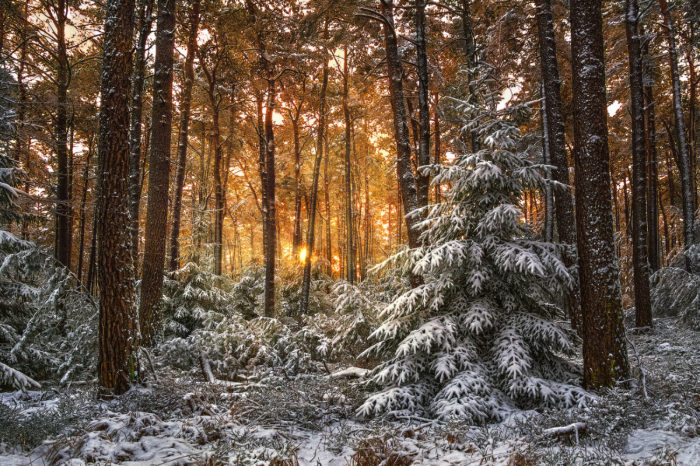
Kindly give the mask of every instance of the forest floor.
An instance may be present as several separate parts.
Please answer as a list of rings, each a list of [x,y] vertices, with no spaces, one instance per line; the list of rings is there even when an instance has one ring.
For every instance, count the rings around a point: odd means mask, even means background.
[[[634,369],[632,388],[620,388],[603,392],[585,408],[517,412],[500,424],[473,426],[416,418],[361,420],[355,416],[356,409],[367,394],[361,381],[316,374],[287,377],[283,374],[273,374],[243,383],[204,383],[189,375],[160,373],[157,381],[146,387],[134,388],[118,400],[102,401],[96,397],[96,388],[90,384],[36,391],[0,393],[0,465],[104,463],[138,465],[223,464],[331,465],[486,464],[522,465],[541,464],[641,464],[700,465],[700,333],[677,326],[674,319],[657,319],[653,331],[630,333],[630,361]]]

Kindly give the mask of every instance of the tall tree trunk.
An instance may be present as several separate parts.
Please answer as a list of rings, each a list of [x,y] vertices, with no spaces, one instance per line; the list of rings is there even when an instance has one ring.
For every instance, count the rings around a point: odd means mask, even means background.
[[[97,224],[99,199],[96,199],[95,206],[93,209],[93,218],[91,234],[91,242],[88,262],[86,282],[86,288],[90,293],[94,294],[95,288],[96,263],[97,249]],[[97,183],[99,189],[99,171],[98,172]],[[99,170],[99,163],[98,168]]]
[[[630,95],[630,104],[632,127],[633,183],[632,209],[633,219],[633,233],[632,237],[633,249],[634,290],[636,323],[637,327],[652,327],[652,320],[649,283],[649,268],[647,242],[647,159],[645,148],[644,97],[641,41],[638,24],[639,11],[636,0],[626,0],[625,22],[629,67]]]
[[[475,105],[478,97],[477,92],[475,76],[477,64],[477,53],[476,44],[474,36],[472,16],[471,14],[469,0],[461,0],[461,17],[462,29],[465,46],[466,63],[468,68],[467,75],[470,98],[471,103]],[[476,131],[471,131],[471,148],[472,152],[478,152],[481,147],[479,136]]]
[[[411,151],[402,78],[403,71],[398,49],[397,37],[394,25],[394,0],[381,0],[381,11],[384,34],[386,58],[389,81],[390,98],[393,115],[395,138],[397,149],[397,175],[403,200],[404,217],[406,221],[409,247],[414,248],[419,246],[420,231],[418,225],[420,219],[418,215],[409,215],[419,207],[416,185],[416,181],[411,168]],[[418,284],[419,278],[413,277],[414,285]]]
[[[694,213],[695,209],[693,187],[690,156],[687,143],[684,119],[681,100],[681,91],[678,64],[678,55],[675,43],[674,28],[666,0],[658,0],[665,23],[665,30],[667,37],[672,86],[673,102],[673,110],[675,121],[675,135],[678,145],[679,166],[681,182],[684,241],[684,247],[689,248],[694,242]],[[692,265],[689,258],[686,258],[686,265],[690,271]]]
[[[293,246],[292,253],[295,258],[298,256],[302,241],[302,224],[301,213],[302,209],[301,182],[301,150],[299,128],[299,121],[298,117],[300,112],[292,120],[294,149],[294,174],[295,178],[294,195],[294,206],[295,212],[294,216],[293,237]]]
[[[276,184],[275,169],[275,151],[274,138],[273,115],[276,104],[276,95],[275,84],[273,80],[269,80],[264,124],[265,128],[265,188],[263,192],[263,207],[265,218],[265,295],[264,312],[266,317],[273,317],[275,312],[275,275],[276,243],[277,230],[276,223],[276,213],[275,188]]]
[[[601,0],[579,0],[571,3],[570,18],[572,34],[573,94],[573,114],[586,115],[586,118],[576,118],[574,124],[574,152],[576,164],[576,210],[581,306],[584,311],[583,327],[584,385],[589,388],[612,386],[618,380],[627,379],[629,371],[624,333],[619,278],[619,267],[614,248],[610,179],[605,83],[604,49],[601,8]]]
[[[133,258],[130,250],[128,181],[129,177],[129,97],[134,1],[130,0],[109,0],[106,5],[104,37],[104,51],[99,124],[98,169],[98,203],[96,219],[97,235],[99,239],[97,266],[99,278],[99,295],[98,378],[100,386],[108,392],[120,394],[128,390],[134,367],[133,352],[137,335],[135,318]]]
[[[152,346],[162,295],[163,276],[165,263],[165,251],[167,224],[172,114],[172,93],[175,17],[176,2],[172,0],[158,0],[153,107],[152,111],[151,142],[144,254],[139,315],[142,344],[147,347]]]
[[[549,242],[553,242],[554,218],[554,200],[551,184],[546,184],[544,193],[545,201],[544,228],[543,233],[544,241]],[[541,108],[542,120],[543,146],[542,150],[543,154],[543,162],[547,165],[551,165],[551,156],[549,148],[549,128],[546,109],[545,89],[543,83],[542,88],[542,95],[543,95]],[[546,174],[549,180],[551,177],[551,170],[547,167]]]
[[[658,270],[660,266],[659,259],[659,238],[658,161],[656,141],[655,108],[655,99],[652,84],[653,78],[652,66],[648,61],[652,59],[649,52],[648,39],[643,46],[643,56],[646,60],[645,64],[643,60],[645,76],[644,83],[646,136],[647,168],[648,197],[647,206],[648,238],[648,252],[650,268],[652,273]],[[640,24],[640,36],[644,36]]]
[[[415,0],[416,42],[416,52],[418,83],[419,136],[418,166],[430,165],[430,122],[429,99],[429,75],[426,45],[426,35],[425,12],[426,0]],[[423,207],[428,205],[429,198],[430,176],[422,173],[419,169],[416,177],[418,206]]]
[[[434,93],[434,155],[434,164],[438,165],[441,164],[441,130],[440,119],[439,98],[439,94],[436,90]],[[435,184],[435,199],[436,203],[441,202],[442,194],[440,184]]]
[[[176,270],[180,264],[179,239],[182,204],[182,196],[184,184],[187,155],[188,135],[192,90],[194,82],[194,62],[197,45],[196,41],[200,18],[200,10],[201,0],[193,0],[189,17],[189,23],[190,27],[187,48],[187,54],[184,69],[184,80],[182,92],[180,99],[180,128],[178,136],[177,159],[173,206],[171,217],[170,256],[170,271]]]
[[[135,272],[138,274],[138,252],[139,216],[142,187],[140,172],[142,148],[141,144],[143,108],[143,93],[146,74],[146,43],[151,31],[153,19],[152,11],[154,0],[139,0],[138,38],[134,53],[134,62],[132,76],[132,83],[129,143],[129,203],[131,242],[132,253],[134,257]]]
[[[327,134],[324,141],[325,148],[324,151],[324,196],[325,218],[324,227],[325,225],[325,249],[327,266],[326,264],[326,274],[331,277],[333,276],[333,264],[332,243],[331,220],[330,191],[329,166],[330,153],[329,150],[329,142]]]
[[[70,224],[72,207],[70,201],[69,169],[68,164],[68,89],[70,81],[70,71],[67,54],[66,29],[68,6],[66,0],[57,0],[54,13],[57,41],[56,57],[57,61],[56,79],[57,91],[56,111],[54,127],[54,141],[57,160],[56,247],[56,259],[66,267],[71,268],[71,242],[72,228]]]
[[[317,209],[318,187],[320,175],[320,168],[323,157],[324,142],[326,121],[326,95],[328,84],[328,61],[325,53],[322,58],[323,62],[320,94],[319,117],[316,146],[316,156],[314,162],[310,201],[307,211],[308,216],[306,246],[307,250],[304,260],[304,266],[302,286],[302,295],[300,312],[303,316],[308,313],[309,297],[311,277],[311,259],[314,250],[315,232],[315,225]],[[324,40],[327,36],[327,21],[324,33]]]
[[[354,232],[353,198],[351,156],[352,151],[351,130],[351,120],[348,101],[348,93],[349,69],[348,64],[349,58],[347,45],[344,50],[343,77],[343,109],[345,128],[345,199],[346,221],[347,265],[347,279],[352,285],[356,280],[356,266]]]
[[[213,115],[213,131],[212,140],[214,148],[214,170],[213,168],[214,182],[215,212],[214,231],[214,274],[218,275],[222,275],[223,245],[223,227],[224,205],[222,167],[223,160],[220,130],[220,121],[218,107],[217,105]]]
[[[554,204],[556,219],[556,223],[559,241],[571,245],[575,245],[577,241],[576,230],[576,223],[574,217],[574,201],[570,187],[568,158],[565,143],[565,132],[560,87],[560,81],[556,51],[556,44],[553,23],[553,18],[550,0],[537,0],[537,22],[539,35],[540,65],[544,91],[543,96],[547,122],[547,139],[548,151],[554,168],[552,171],[553,179],[564,186],[554,193]],[[567,295],[567,304],[572,328],[581,331],[582,319],[578,286],[574,285]],[[570,268],[573,264],[573,260],[567,257],[564,264]]]
[[[84,242],[86,221],[86,203],[89,180],[89,173],[90,163],[93,152],[94,136],[91,134],[88,140],[88,148],[83,175],[83,182],[80,209],[80,224],[79,229],[80,233],[79,240],[79,248],[77,274],[78,279],[82,282],[83,278],[84,246]]]

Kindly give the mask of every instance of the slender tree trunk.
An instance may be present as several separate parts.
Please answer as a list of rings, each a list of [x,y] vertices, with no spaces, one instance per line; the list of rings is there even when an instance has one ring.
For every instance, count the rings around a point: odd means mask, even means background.
[[[651,327],[652,323],[649,282],[650,273],[649,268],[647,242],[647,159],[645,148],[644,99],[641,40],[639,33],[638,20],[639,12],[636,0],[626,0],[625,22],[629,65],[630,97],[630,105],[632,125],[633,185],[632,207],[633,221],[633,260],[636,327]]]
[[[618,380],[627,379],[629,371],[625,341],[617,259],[614,248],[610,179],[605,84],[604,47],[602,25],[601,0],[579,0],[571,3],[570,18],[572,33],[573,95],[573,113],[588,117],[575,119],[574,128],[576,171],[576,209],[579,273],[583,315],[584,384],[591,388],[611,386]]]
[[[347,263],[347,273],[346,278],[352,285],[356,280],[356,257],[354,237],[354,225],[353,202],[351,154],[352,150],[351,131],[351,120],[348,101],[348,93],[349,69],[348,64],[349,58],[347,45],[344,50],[343,79],[343,110],[345,126],[345,199],[346,221]]]
[[[477,64],[477,54],[475,38],[474,37],[473,24],[469,0],[461,0],[461,15],[462,31],[464,39],[466,60],[467,64],[467,75],[469,91],[469,99],[472,104],[476,104],[478,100],[475,76]],[[471,148],[472,152],[477,152],[481,149],[481,145],[478,133],[475,131],[471,131]]]
[[[277,234],[275,190],[276,183],[275,168],[275,151],[274,138],[273,115],[276,104],[276,95],[275,84],[273,80],[269,80],[267,94],[267,99],[265,117],[265,189],[263,193],[263,208],[265,216],[265,298],[264,311],[266,317],[273,317],[275,313],[275,280],[276,238]]]
[[[665,23],[665,30],[667,37],[671,74],[673,101],[673,110],[675,121],[675,137],[678,143],[679,166],[681,182],[684,241],[684,247],[689,248],[694,242],[694,198],[691,165],[690,155],[688,149],[681,99],[680,77],[678,67],[678,55],[675,43],[675,34],[672,19],[669,13],[666,0],[658,0]],[[686,257],[686,265],[690,271],[692,267],[690,259]]]
[[[57,160],[57,180],[56,229],[56,259],[66,267],[71,268],[71,241],[72,229],[70,223],[71,211],[68,158],[68,89],[70,81],[70,72],[67,54],[67,45],[65,36],[68,7],[66,0],[57,0],[53,14],[55,19],[57,42],[56,56],[57,60],[56,80],[57,90],[56,112],[54,127],[54,141]]]
[[[546,184],[544,193],[545,199],[545,214],[543,236],[545,242],[553,242],[554,218],[554,199],[551,184]],[[543,160],[545,165],[551,165],[551,157],[549,147],[549,129],[546,108],[545,89],[543,83],[542,88],[542,94],[543,96],[541,109],[542,117],[543,148]],[[547,179],[551,179],[551,171],[548,167],[546,170]]]
[[[659,240],[658,161],[656,142],[655,107],[655,99],[652,84],[652,66],[648,61],[652,59],[649,53],[648,40],[643,44],[643,56],[646,60],[646,76],[644,81],[646,137],[647,167],[648,196],[647,209],[648,235],[648,250],[650,269],[652,273],[658,270],[660,266],[659,259]],[[640,36],[644,35],[640,25]]]
[[[83,278],[84,246],[84,242],[86,221],[86,203],[89,180],[89,171],[93,150],[94,139],[93,135],[90,135],[88,143],[88,148],[83,175],[83,182],[80,209],[80,224],[79,229],[80,233],[77,275],[78,279],[82,282]]]
[[[109,0],[106,5],[106,17],[104,33],[104,50],[99,124],[98,169],[98,203],[96,219],[97,236],[99,240],[97,264],[99,279],[99,304],[100,308],[98,346],[98,378],[100,386],[107,391],[119,395],[129,388],[134,368],[133,352],[137,337],[135,316],[133,258],[130,248],[128,183],[129,179],[129,97],[134,1],[130,0]]]
[[[153,19],[152,11],[154,0],[139,0],[138,38],[134,52],[134,62],[132,76],[132,84],[129,144],[129,194],[130,202],[129,207],[130,217],[131,245],[135,269],[138,275],[138,253],[139,215],[142,186],[140,172],[142,147],[141,143],[143,108],[143,93],[146,74],[146,43],[151,31]]]
[[[441,164],[441,129],[440,120],[439,97],[439,93],[435,90],[434,95],[434,164],[438,165]],[[440,184],[435,184],[435,199],[436,203],[441,202],[442,196]]]
[[[175,17],[176,2],[172,0],[158,0],[158,9],[156,41],[154,88],[151,131],[151,145],[149,165],[149,174],[144,253],[139,314],[142,344],[147,347],[152,346],[162,296],[162,287],[165,262],[165,247],[167,235],[167,223],[172,115],[172,93]]]
[[[320,168],[323,157],[324,142],[326,121],[326,95],[328,84],[328,61],[324,53],[322,58],[323,62],[320,95],[319,118],[316,147],[316,156],[314,162],[310,201],[307,209],[308,219],[306,244],[307,252],[304,259],[304,266],[302,286],[302,295],[300,312],[303,316],[308,313],[309,297],[311,277],[311,259],[314,250],[315,232],[315,225],[317,209],[318,186],[320,175]],[[327,22],[323,37],[327,38]]]
[[[572,245],[577,243],[576,230],[576,223],[574,217],[574,201],[570,187],[568,158],[565,143],[565,132],[560,87],[560,81],[556,51],[556,44],[553,23],[553,18],[550,0],[537,0],[537,13],[540,55],[540,65],[543,84],[543,98],[547,122],[547,141],[549,156],[554,167],[552,171],[553,179],[564,186],[554,193],[554,205],[558,237],[560,242]],[[581,331],[582,321],[578,286],[574,285],[567,295],[567,304],[572,328]],[[567,257],[564,264],[570,268],[573,264],[573,259]]]
[[[430,121],[429,98],[429,79],[428,60],[426,46],[426,29],[425,12],[426,0],[415,0],[416,42],[416,52],[418,83],[419,136],[418,166],[430,165]],[[430,176],[422,173],[419,169],[416,177],[418,205],[422,207],[427,206],[429,201]]]
[[[95,201],[95,206],[93,209],[93,218],[91,234],[91,243],[88,261],[86,283],[86,287],[89,292],[94,294],[95,288],[96,263],[97,249],[97,223],[99,199]],[[97,184],[99,189],[99,171],[98,173]]]
[[[173,206],[171,218],[170,253],[170,271],[178,269],[180,265],[179,238],[182,206],[182,197],[184,184],[187,155],[188,136],[190,113],[192,90],[194,82],[194,62],[197,45],[196,39],[199,25],[201,0],[193,0],[191,7],[189,18],[190,27],[187,48],[187,54],[184,69],[184,80],[182,92],[180,99],[180,128],[178,136],[177,159]]]
[[[301,213],[302,209],[301,182],[301,150],[299,130],[299,112],[297,116],[292,120],[294,148],[294,174],[295,178],[294,207],[295,210],[293,232],[293,248],[292,253],[295,258],[298,257],[299,252],[302,242],[302,224]]]
[[[220,140],[220,118],[218,104],[212,101],[213,109],[212,142],[214,150],[214,165],[213,169],[214,183],[215,210],[214,221],[214,246],[213,250],[214,260],[214,274],[221,275],[222,271],[223,249],[223,218],[224,210],[223,199],[222,162],[222,148]]]
[[[333,276],[333,262],[332,243],[331,220],[330,191],[329,166],[329,161],[330,157],[328,136],[326,136],[324,140],[325,149],[324,150],[324,186],[325,228],[325,249],[327,266],[326,264],[326,274],[331,277]]]
[[[397,148],[397,175],[403,200],[403,208],[407,227],[409,248],[418,248],[420,232],[417,225],[420,220],[417,214],[409,215],[419,207],[416,186],[416,181],[411,168],[411,151],[402,79],[403,73],[402,65],[398,52],[397,36],[394,26],[394,0],[381,0],[381,13],[384,19],[383,24],[387,67],[389,79],[389,85],[394,124],[395,137]],[[418,277],[413,277],[414,286],[419,283]]]

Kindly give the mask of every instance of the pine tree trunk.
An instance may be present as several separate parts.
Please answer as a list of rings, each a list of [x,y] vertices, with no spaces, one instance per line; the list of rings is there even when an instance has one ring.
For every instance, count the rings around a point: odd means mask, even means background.
[[[553,242],[554,218],[554,202],[552,188],[548,183],[545,187],[545,209],[544,228],[543,233],[544,241],[549,242]],[[545,165],[551,165],[551,157],[549,147],[549,128],[546,109],[545,89],[543,83],[542,88],[542,96],[543,94],[541,109],[543,141],[543,161]],[[551,179],[551,169],[546,169],[547,178]]]
[[[139,314],[142,344],[147,347],[152,346],[162,295],[163,276],[165,263],[165,252],[167,225],[172,114],[172,93],[175,17],[176,2],[172,0],[158,0],[155,64],[151,134],[151,146],[149,162],[149,174],[144,253]]]
[[[212,141],[214,149],[214,164],[213,168],[214,184],[214,197],[215,199],[213,255],[214,265],[213,271],[215,275],[221,275],[222,271],[223,249],[223,216],[224,212],[223,183],[221,170],[222,168],[222,147],[220,139],[220,117],[218,105],[215,101],[212,101],[213,110],[212,121]],[[215,99],[213,92],[210,98]]]
[[[441,164],[441,133],[439,101],[439,94],[436,90],[434,93],[434,155],[434,164],[438,165]],[[442,194],[440,184],[435,184],[435,199],[436,203],[441,202]]]
[[[352,151],[351,130],[351,120],[348,101],[348,92],[349,70],[348,63],[349,59],[347,45],[344,50],[343,79],[343,109],[345,128],[345,199],[346,221],[347,265],[347,273],[346,278],[352,285],[356,280],[356,266],[354,232],[353,197],[352,182],[351,155]]]
[[[129,97],[134,1],[130,0],[109,0],[106,5],[106,17],[104,33],[104,48],[99,125],[98,168],[98,203],[96,219],[97,235],[99,239],[97,266],[99,278],[99,303],[100,307],[98,345],[98,378],[100,386],[107,391],[119,395],[129,388],[134,366],[133,353],[136,336],[133,260],[130,248],[129,217],[129,154],[128,150],[129,130]]]
[[[688,149],[681,98],[680,77],[678,67],[678,55],[675,43],[674,28],[666,0],[658,0],[665,23],[665,31],[667,36],[673,99],[673,110],[675,122],[675,135],[678,145],[678,154],[681,183],[684,244],[686,249],[694,244],[694,214],[695,206],[693,201],[694,197],[690,155]],[[691,271],[692,265],[686,257],[686,265]]]
[[[293,247],[292,252],[294,258],[298,257],[299,252],[302,242],[302,224],[301,213],[302,209],[301,176],[301,150],[299,128],[299,111],[292,121],[293,132],[294,152],[294,175],[295,179],[294,196],[294,208],[295,210],[293,232]]]
[[[86,204],[89,179],[89,173],[90,163],[93,152],[94,136],[91,134],[88,141],[88,147],[83,176],[83,182],[80,206],[79,245],[77,274],[78,280],[82,282],[83,278],[84,244],[86,221]]]
[[[430,122],[429,99],[429,75],[426,45],[426,35],[425,12],[426,0],[415,0],[416,45],[416,52],[418,83],[419,136],[418,166],[430,165]],[[430,175],[424,175],[419,169],[416,177],[418,206],[423,207],[428,205],[429,199]]]
[[[192,90],[194,82],[194,62],[197,45],[196,41],[200,18],[200,10],[201,0],[193,0],[189,17],[190,28],[187,46],[187,54],[184,69],[184,80],[182,92],[180,99],[180,128],[178,136],[177,157],[173,206],[171,218],[170,251],[170,270],[174,271],[180,267],[179,238],[182,209],[182,197],[184,184],[187,155],[188,136],[190,113]]]
[[[307,210],[308,218],[306,244],[307,251],[304,260],[304,266],[302,286],[302,295],[300,311],[302,315],[306,315],[308,311],[311,276],[311,259],[314,250],[315,232],[315,226],[317,209],[318,187],[320,175],[320,168],[323,156],[326,120],[326,95],[328,84],[328,61],[324,53],[322,58],[323,62],[320,95],[319,117],[316,146],[316,156],[314,162],[310,201]],[[324,33],[324,40],[327,36],[327,21]]]
[[[326,266],[326,273],[329,277],[333,277],[333,262],[332,243],[331,220],[330,191],[329,168],[329,161],[330,157],[328,136],[326,136],[324,140],[325,149],[324,150],[324,197],[325,217],[324,221],[325,231],[325,240]]]
[[[70,81],[70,72],[67,54],[67,46],[65,37],[68,6],[65,0],[57,0],[54,10],[51,14],[53,16],[56,29],[57,39],[56,57],[57,61],[56,80],[57,89],[56,100],[56,111],[54,127],[54,141],[57,160],[56,219],[56,259],[66,267],[71,268],[71,243],[72,227],[70,223],[72,209],[70,201],[70,194],[68,158],[68,89]]]
[[[643,47],[643,56],[646,60],[644,95],[645,99],[645,117],[647,164],[648,199],[647,204],[648,239],[648,250],[650,269],[652,273],[657,271],[660,267],[659,258],[659,224],[658,163],[656,140],[655,109],[655,99],[651,83],[653,79],[651,66],[648,62],[651,58],[648,48],[648,40]],[[640,25],[640,36],[644,35]]]
[[[636,321],[636,327],[648,327],[652,326],[649,280],[650,275],[648,257],[647,238],[647,158],[645,149],[644,98],[641,42],[639,33],[638,20],[639,12],[636,0],[625,0],[625,20],[629,67],[630,95],[630,105],[632,128],[633,188],[632,204],[633,226],[633,233],[632,237],[633,249],[634,290]]]
[[[465,50],[467,69],[467,75],[469,91],[469,99],[472,104],[476,104],[478,99],[475,81],[475,75],[477,64],[477,55],[476,44],[474,36],[472,16],[471,14],[469,0],[461,0],[461,17],[462,29],[465,46]],[[472,131],[470,139],[472,152],[478,152],[481,147],[479,137],[476,131]]]
[[[383,26],[391,105],[393,114],[395,138],[397,149],[397,175],[403,200],[403,207],[407,228],[409,247],[414,248],[419,246],[420,231],[417,224],[420,220],[419,215],[408,215],[419,207],[416,185],[416,181],[411,168],[411,151],[402,79],[403,75],[402,65],[398,52],[397,38],[394,26],[394,0],[381,0],[381,13],[384,19]],[[414,286],[419,282],[418,278],[414,277]]]
[[[130,204],[129,208],[130,216],[131,245],[135,268],[138,272],[138,246],[140,202],[142,193],[141,172],[141,160],[142,148],[141,144],[143,109],[143,93],[146,74],[146,45],[147,39],[150,34],[153,20],[152,12],[154,0],[139,0],[138,38],[134,53],[134,62],[132,76],[132,84],[129,144],[129,188]]]
[[[554,167],[552,174],[553,180],[565,186],[554,193],[554,205],[558,237],[560,242],[572,245],[576,245],[576,223],[574,217],[574,201],[570,187],[569,172],[569,166],[565,143],[565,134],[560,87],[560,81],[556,51],[556,44],[553,23],[553,18],[550,0],[537,0],[537,14],[539,38],[540,64],[544,90],[543,95],[548,130],[547,135],[548,152]],[[577,285],[567,294],[567,304],[572,328],[580,332],[582,322],[579,292]],[[565,265],[570,268],[573,264],[572,258],[565,258]]]
[[[277,235],[275,189],[276,184],[275,169],[275,155],[273,115],[276,104],[276,93],[274,81],[270,79],[268,82],[267,99],[264,125],[265,129],[265,182],[262,199],[265,225],[265,281],[264,304],[264,313],[266,317],[273,317],[275,313],[275,281],[276,239]]]
[[[578,0],[571,3],[570,18],[572,31],[573,105],[574,114],[587,116],[574,120],[574,152],[576,164],[576,212],[580,286],[583,323],[584,385],[590,388],[612,386],[618,380],[627,379],[629,371],[624,332],[619,279],[619,268],[614,248],[610,177],[605,85],[604,47],[602,27],[601,0]]]

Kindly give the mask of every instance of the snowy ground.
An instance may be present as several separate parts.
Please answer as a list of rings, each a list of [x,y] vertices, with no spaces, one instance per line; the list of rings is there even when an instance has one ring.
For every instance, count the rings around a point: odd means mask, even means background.
[[[244,383],[208,384],[176,374],[163,374],[149,387],[135,389],[117,401],[98,401],[92,385],[73,386],[67,389],[0,394],[0,465],[112,463],[133,465],[224,464],[330,465],[487,464],[659,464],[700,465],[700,333],[677,327],[673,320],[657,320],[655,330],[645,333],[631,333],[630,358],[636,374],[631,389],[617,389],[604,393],[586,409],[519,412],[503,423],[477,427],[419,419],[362,421],[353,414],[365,395],[362,384],[351,378],[353,371],[334,378],[318,374],[288,378],[279,373]],[[643,376],[635,352],[642,363]]]

